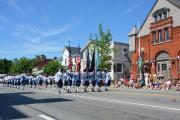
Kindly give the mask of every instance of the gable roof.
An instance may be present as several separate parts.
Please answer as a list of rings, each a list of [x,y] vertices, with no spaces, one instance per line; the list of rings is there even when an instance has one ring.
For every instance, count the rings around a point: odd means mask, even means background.
[[[94,40],[88,40],[88,42],[81,50],[82,53],[85,49],[86,51],[87,46],[88,48],[90,44],[94,42]]]
[[[128,43],[124,43],[116,41],[111,41],[116,45],[120,45],[129,46],[129,44]]]
[[[145,23],[148,17],[154,8],[158,1],[159,0],[156,0],[156,1],[150,10],[148,14],[142,24],[139,31],[141,31],[141,30]],[[139,32],[138,33],[139,35]]]
[[[156,5],[159,0],[156,0],[154,4],[150,10],[148,14],[142,24],[140,28],[140,32],[145,23],[148,17]],[[180,0],[167,0],[167,1],[175,6],[180,9]],[[138,32],[138,34],[139,34],[139,33]]]
[[[81,54],[82,53],[89,47],[89,45],[95,42],[95,40],[89,40],[87,44],[86,43],[86,47],[85,45],[81,50]],[[124,43],[116,41],[112,41],[111,45],[113,43],[117,45],[122,45],[129,46],[129,44],[128,43]]]
[[[130,36],[137,35],[138,31],[137,27],[135,25],[128,35]]]
[[[72,56],[77,54],[79,49],[78,47],[70,47],[71,51],[71,54]],[[66,48],[69,53],[69,46],[65,46],[64,51]],[[81,49],[81,48],[80,47],[80,49]]]

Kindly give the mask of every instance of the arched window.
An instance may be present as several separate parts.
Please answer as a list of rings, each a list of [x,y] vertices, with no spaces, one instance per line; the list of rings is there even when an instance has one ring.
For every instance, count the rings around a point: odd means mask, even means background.
[[[155,22],[168,18],[169,16],[168,17],[169,13],[168,15],[170,9],[168,8],[162,8],[158,10],[157,10],[152,14],[154,22]]]
[[[163,19],[167,18],[167,11],[164,11],[163,14]]]
[[[162,14],[163,15],[161,12],[158,14],[159,21],[160,20],[164,19],[163,18]]]
[[[157,22],[157,15],[154,15],[154,22]]]

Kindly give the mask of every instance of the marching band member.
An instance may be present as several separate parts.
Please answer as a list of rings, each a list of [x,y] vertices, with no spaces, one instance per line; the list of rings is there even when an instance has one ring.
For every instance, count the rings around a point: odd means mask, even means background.
[[[58,71],[55,76],[55,81],[57,85],[59,95],[60,94],[61,94],[60,88],[61,89],[63,85],[63,75],[61,71]]]
[[[102,78],[102,74],[100,70],[98,69],[96,76],[96,78],[97,84],[96,82],[97,87],[97,91],[100,92],[101,92],[101,88],[103,84]]]
[[[71,70],[68,70],[67,73],[67,78],[68,86],[67,93],[71,93],[72,80],[73,75],[72,74]]]
[[[79,72],[75,72],[75,77],[76,81],[75,84],[76,88],[76,92],[79,93],[79,88],[81,84],[81,73]]]
[[[64,71],[63,76],[63,78],[64,90],[67,90],[67,86],[68,84],[67,79],[67,75],[66,71]]]
[[[41,89],[44,79],[44,78],[41,74],[37,76],[38,83],[39,89]]]
[[[84,92],[87,92],[87,89],[89,85],[89,77],[88,72],[85,71],[87,70],[83,70],[82,76],[84,89]]]
[[[95,71],[91,72],[91,76],[90,74],[91,78],[91,82],[92,86],[91,91],[94,92],[96,91],[94,89],[96,85],[96,77],[95,79],[96,75],[95,77]]]

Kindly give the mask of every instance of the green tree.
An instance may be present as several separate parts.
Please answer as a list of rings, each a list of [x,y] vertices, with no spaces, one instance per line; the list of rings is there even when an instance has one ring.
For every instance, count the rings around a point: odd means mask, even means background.
[[[99,68],[102,70],[106,69],[110,69],[111,65],[110,62],[111,58],[111,54],[110,56],[112,49],[110,47],[112,39],[112,35],[109,28],[106,33],[105,31],[104,33],[103,28],[101,23],[99,26],[99,34],[96,35],[96,37],[95,42],[94,42],[98,52],[100,55],[100,63]]]
[[[58,62],[60,61],[55,60],[51,60],[53,61],[50,61],[48,65],[44,68],[43,72],[48,75],[52,75],[51,76],[55,75],[56,71],[57,73],[59,69],[64,70],[64,66],[63,66]]]
[[[4,58],[5,59],[1,59],[0,62],[0,74],[8,74],[10,71],[10,67],[12,66],[13,62],[10,60],[8,60]]]
[[[23,58],[17,59],[18,58],[14,59],[13,64],[10,69],[10,73],[13,74],[29,73],[31,74],[32,72],[32,70],[34,63],[33,59],[29,59],[25,57],[21,57]]]

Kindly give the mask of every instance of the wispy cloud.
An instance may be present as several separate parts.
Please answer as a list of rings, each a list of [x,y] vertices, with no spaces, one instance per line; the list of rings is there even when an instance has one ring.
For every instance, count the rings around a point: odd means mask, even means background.
[[[59,29],[54,29],[47,32],[44,32],[43,35],[44,38],[51,36],[52,36],[63,33],[64,32],[68,30],[71,26],[71,24],[69,25],[67,25],[63,27],[57,28]]]
[[[47,38],[53,36],[61,34],[65,32],[71,28],[72,26],[72,24],[70,24],[60,27],[56,28],[52,28],[47,31],[42,31],[44,30],[37,27],[38,26],[30,25],[19,25],[16,29],[13,35],[19,39],[20,40],[26,41],[34,43],[38,43],[43,41]]]
[[[18,5],[16,0],[7,0],[7,4],[12,8],[16,10],[17,10],[17,13],[18,11],[21,15],[25,15],[24,11],[18,6],[20,5]]]
[[[134,12],[132,11],[136,9],[141,6],[139,5],[141,4],[137,4],[133,6],[132,6],[124,11],[122,14],[125,15],[130,14],[128,13]]]
[[[24,25],[26,26],[20,25],[22,26],[17,27],[16,32],[14,32],[14,36],[19,40],[21,40],[22,46],[26,53],[33,53],[50,52],[56,52],[60,51],[61,48],[59,44],[60,44],[59,41],[52,40],[50,41],[46,41],[46,38],[55,36],[56,35],[60,35],[64,33],[69,30],[72,26],[72,24],[69,24],[62,27],[50,29],[49,31],[43,31],[37,27],[35,26],[30,26]]]
[[[50,52],[61,52],[59,51],[63,48],[59,47],[60,46],[56,43],[55,45],[53,42],[44,42],[46,43],[39,44],[25,43],[24,42],[23,46],[26,50],[26,53],[35,53]]]
[[[58,52],[60,53],[63,49],[63,47],[55,46],[50,46],[49,44],[45,43],[46,44],[36,45],[36,46],[32,44],[33,45],[28,44],[24,44],[24,48],[25,48],[27,49],[22,51],[22,50],[11,51],[13,50],[0,50],[0,54],[13,55],[13,54],[18,55],[34,54],[42,54],[43,52],[50,53]]]

